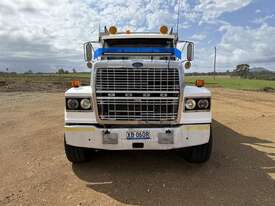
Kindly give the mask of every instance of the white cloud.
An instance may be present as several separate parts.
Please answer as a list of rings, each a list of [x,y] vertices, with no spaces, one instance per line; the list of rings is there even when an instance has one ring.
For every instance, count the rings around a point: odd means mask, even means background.
[[[273,13],[272,15],[268,15],[263,17],[258,17],[251,22],[258,24],[263,24],[264,23],[268,20],[273,18],[274,17]]]
[[[201,2],[195,8],[196,11],[201,12],[202,12],[202,19],[205,21],[209,21],[217,18],[221,15],[226,12],[230,12],[238,10],[246,6],[251,3],[252,0],[198,0]]]
[[[17,62],[15,67],[19,68],[22,61],[25,65],[28,60],[30,65],[32,61],[35,64],[41,63],[41,67],[49,67],[54,68],[60,65],[76,65],[82,63],[83,67],[82,52],[82,44],[86,41],[97,39],[98,25],[117,25],[119,30],[124,30],[129,29],[139,31],[157,31],[160,25],[165,24],[169,26],[174,26],[176,21],[176,16],[174,11],[177,0],[103,0],[99,2],[96,0],[85,0],[81,1],[65,0],[0,0],[0,67],[8,66],[13,62]],[[187,27],[187,23],[182,24]],[[48,64],[44,63],[48,60]]]
[[[5,11],[0,13],[0,49],[1,63],[7,62],[6,64],[16,63],[15,67],[20,68],[21,62],[23,65],[27,61],[47,67],[55,67],[60,64],[73,64],[81,61],[76,59],[81,57],[80,53],[82,50],[81,46],[83,42],[91,39],[91,33],[97,24],[89,20],[95,18],[95,13],[89,9],[88,5],[84,3],[73,3],[76,1],[63,0],[45,0],[41,1],[27,0],[16,0],[12,1],[6,0],[2,0],[0,4],[2,10]],[[48,64],[44,63],[48,60]]]
[[[248,28],[227,25],[221,28],[225,33],[218,47],[218,54],[217,58],[219,64],[225,66],[234,65],[242,63],[246,63],[254,65],[261,65],[261,64],[273,66],[275,65],[275,49],[272,45],[274,44],[275,40],[275,27],[268,26],[267,24],[263,24],[258,28]]]
[[[195,34],[190,37],[190,39],[200,41],[204,40],[207,36],[205,34],[199,33],[200,34]]]
[[[275,47],[273,47],[275,40],[275,27],[264,24],[256,28],[233,26],[228,23],[220,27],[220,32],[224,33],[221,40],[217,45],[217,71],[225,71],[228,69],[233,70],[237,64],[248,63],[251,67],[258,66],[262,66],[274,71],[275,71]],[[192,72],[197,72],[213,71],[214,46],[204,47],[199,44],[197,44],[195,48],[195,59],[193,63],[193,67]]]
[[[30,68],[36,71],[54,69],[58,67],[85,68],[82,53],[82,44],[86,41],[97,39],[98,24],[105,25],[117,25],[119,30],[123,30],[130,29],[136,31],[158,31],[159,25],[164,24],[171,26],[175,26],[177,9],[177,0],[103,0],[99,2],[96,0],[84,0],[80,1],[68,0],[0,0],[0,70],[6,67],[12,67],[17,70],[25,71]],[[197,5],[191,7],[187,0],[182,0],[180,29],[192,28],[192,24],[202,21],[207,22],[217,22],[216,26],[222,24],[221,30],[224,34],[221,41],[218,45],[218,62],[220,67],[234,67],[235,64],[244,62],[253,63],[269,62],[271,64],[275,64],[274,56],[275,52],[272,46],[275,41],[275,28],[264,24],[257,29],[238,27],[233,27],[229,23],[223,22],[218,18],[224,13],[235,11],[248,5],[253,0],[200,0]],[[199,45],[196,49],[196,60],[193,65],[198,68],[211,68],[213,61],[213,52],[212,48],[204,48]],[[206,35],[203,31],[199,31],[189,39],[210,42]],[[258,22],[261,23],[272,17],[265,17],[264,21]]]

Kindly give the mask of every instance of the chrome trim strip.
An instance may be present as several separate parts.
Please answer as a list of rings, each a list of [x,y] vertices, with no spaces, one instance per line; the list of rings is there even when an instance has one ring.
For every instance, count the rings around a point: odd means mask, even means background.
[[[182,110],[183,112],[184,100],[183,102],[184,96],[183,92],[184,90],[184,85],[185,87],[184,83],[183,78],[184,80],[183,64],[183,61],[179,61],[178,64],[179,79],[180,89],[179,103],[178,108],[178,117],[176,123],[178,123],[179,124],[181,120]]]
[[[127,97],[127,99],[131,99],[135,100],[133,99],[146,100],[154,100],[163,99],[167,100],[165,99],[174,100],[178,100],[178,97]],[[120,100],[126,100],[125,97],[97,97],[97,99],[105,99],[107,100],[111,99]]]
[[[111,90],[107,91],[106,90],[102,91],[103,90],[97,90],[97,93],[143,93],[146,91],[115,91]],[[169,94],[174,93],[181,93],[177,91],[150,91],[150,93],[171,93]]]

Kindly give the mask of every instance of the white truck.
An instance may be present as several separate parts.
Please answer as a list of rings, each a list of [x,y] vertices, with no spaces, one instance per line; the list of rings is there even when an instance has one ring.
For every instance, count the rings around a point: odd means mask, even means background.
[[[211,155],[212,143],[211,124],[212,120],[211,109],[211,92],[203,86],[203,80],[196,81],[196,86],[187,86],[184,81],[184,71],[190,68],[193,57],[194,46],[192,42],[178,40],[178,35],[174,33],[165,26],[161,26],[159,33],[117,32],[116,27],[111,26],[108,30],[105,26],[105,32],[100,32],[98,41],[84,44],[84,54],[87,65],[91,70],[90,86],[80,86],[76,80],[71,88],[65,92],[65,133],[64,138],[65,152],[68,160],[74,163],[88,161],[91,155],[90,151],[103,150],[163,150],[180,149],[186,161],[197,163],[206,162]],[[98,44],[100,48],[94,49],[94,43]],[[182,48],[178,49],[181,44]]]

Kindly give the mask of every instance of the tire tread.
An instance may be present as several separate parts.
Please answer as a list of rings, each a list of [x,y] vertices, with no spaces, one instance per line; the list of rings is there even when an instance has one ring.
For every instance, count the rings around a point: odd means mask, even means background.
[[[65,153],[68,160],[73,163],[78,163],[85,162],[89,160],[87,150],[86,148],[77,147],[66,144],[65,137],[64,139],[64,143]]]
[[[186,149],[184,153],[184,157],[186,161],[193,163],[202,163],[208,161],[211,155],[213,142],[212,133],[212,129],[210,129],[210,133],[209,142],[205,144],[191,147]]]

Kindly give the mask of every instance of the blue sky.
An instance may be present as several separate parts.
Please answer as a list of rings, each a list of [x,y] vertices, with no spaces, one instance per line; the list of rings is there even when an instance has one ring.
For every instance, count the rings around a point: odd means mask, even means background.
[[[146,31],[158,31],[161,24],[175,27],[177,6],[177,0],[104,0],[100,1],[94,0],[12,0],[1,0],[0,5],[0,72],[8,67],[10,71],[24,72],[30,69],[34,71],[52,72],[61,67],[68,69],[75,68],[80,71],[88,71],[85,67],[82,52],[82,46],[85,41],[93,40],[97,38],[98,25],[116,25],[119,30]],[[216,45],[218,51],[217,62],[218,71],[232,70],[238,63],[249,63],[251,67],[262,66],[275,71],[275,0],[181,0],[180,21],[180,39],[185,40],[191,40],[196,43],[195,58],[192,71],[212,71],[213,57],[213,49]]]

